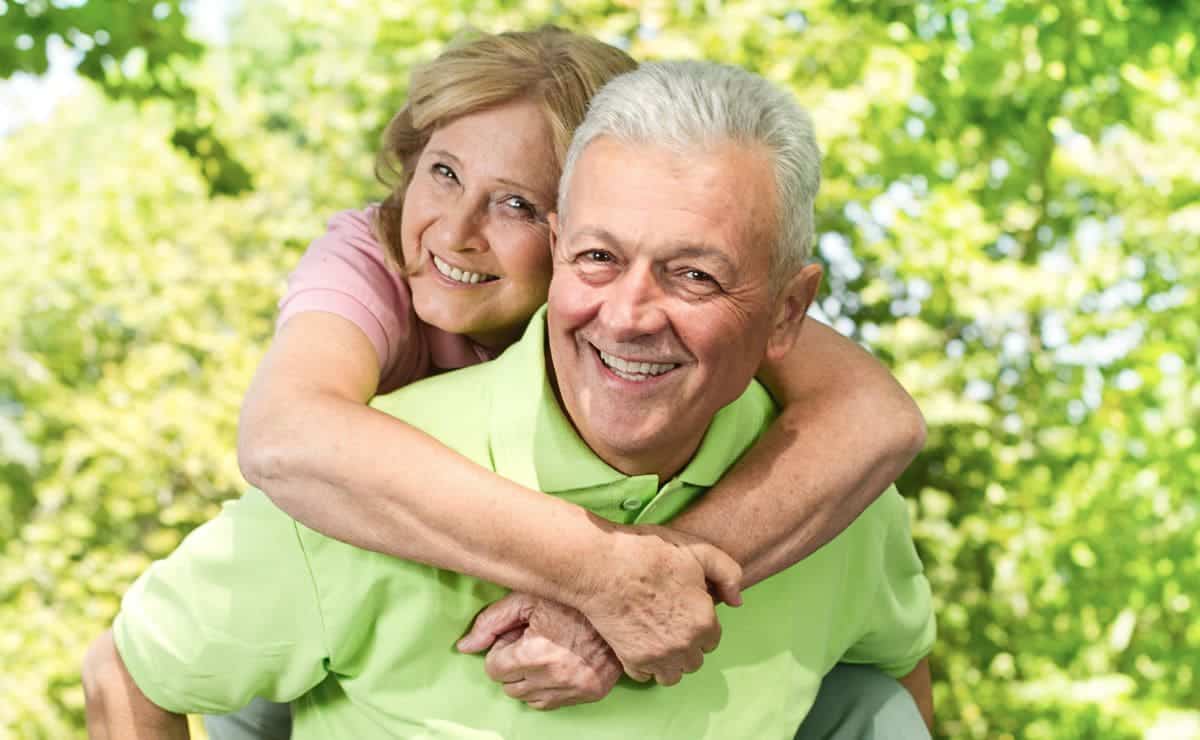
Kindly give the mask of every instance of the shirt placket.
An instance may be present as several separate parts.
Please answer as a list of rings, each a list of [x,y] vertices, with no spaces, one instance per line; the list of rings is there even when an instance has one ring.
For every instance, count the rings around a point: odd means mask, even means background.
[[[657,490],[657,477],[652,475],[630,477],[616,487],[612,505],[617,513],[617,521],[624,524],[632,524],[637,522],[648,503],[655,498]]]
[[[674,479],[660,490],[656,492],[638,513],[633,523],[638,524],[660,524],[668,521],[684,509],[687,505],[699,492],[695,487],[687,484],[678,479]]]

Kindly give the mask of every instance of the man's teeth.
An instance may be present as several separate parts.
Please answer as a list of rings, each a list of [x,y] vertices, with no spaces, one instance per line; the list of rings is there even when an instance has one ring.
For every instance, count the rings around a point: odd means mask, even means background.
[[[498,276],[464,271],[447,263],[435,255],[433,255],[433,262],[436,268],[441,274],[458,282],[473,284],[498,279]]]
[[[638,381],[662,374],[678,366],[675,364],[670,364],[643,362],[631,362],[604,352],[600,350],[599,354],[603,363],[618,376],[628,380]]]

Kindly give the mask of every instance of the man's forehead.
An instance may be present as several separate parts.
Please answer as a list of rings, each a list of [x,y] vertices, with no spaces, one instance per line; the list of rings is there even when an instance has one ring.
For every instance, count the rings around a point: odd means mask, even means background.
[[[687,160],[708,157],[719,151],[719,147],[698,145],[686,147],[671,145],[665,142],[633,140],[609,134],[598,136],[587,144],[580,155],[580,164],[587,162],[593,163],[604,158],[621,157],[638,162],[651,162],[674,169],[685,167]]]
[[[773,232],[776,197],[772,161],[764,146],[751,146],[730,140],[683,150],[662,144],[624,141],[613,136],[601,136],[587,144],[572,175],[564,228],[574,236],[593,236],[611,241],[624,231],[630,220],[603,212],[616,205],[626,213],[654,210],[655,219],[644,224],[657,237],[693,254],[727,251],[722,244],[762,241]],[[682,236],[671,231],[690,226],[692,231]]]
[[[653,168],[658,172],[657,181],[663,183],[674,181],[683,184],[710,184],[715,187],[733,185],[751,186],[751,190],[773,190],[774,168],[771,153],[765,146],[724,139],[687,146],[680,146],[663,143],[628,141],[606,134],[589,142],[580,155],[578,164],[571,174],[570,193],[602,176],[610,182],[625,183],[631,180],[629,170],[605,165],[617,160],[625,167],[640,169]],[[742,192],[745,196],[762,195],[756,192]],[[770,188],[757,188],[752,186],[768,184]],[[739,193],[729,192],[733,197]]]

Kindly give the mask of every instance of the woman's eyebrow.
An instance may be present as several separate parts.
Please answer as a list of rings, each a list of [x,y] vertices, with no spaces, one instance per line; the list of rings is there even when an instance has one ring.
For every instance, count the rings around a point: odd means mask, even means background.
[[[553,198],[546,192],[538,188],[507,178],[496,178],[496,182],[505,186],[534,195],[539,199],[552,202]]]
[[[538,200],[553,204],[554,198],[550,193],[509,178],[494,178],[493,181],[503,186],[534,195]],[[431,149],[426,152],[431,157],[447,160],[454,165],[457,169],[464,170],[468,169],[456,155],[444,149]],[[468,175],[468,171],[459,174]]]
[[[443,149],[434,149],[432,150],[428,150],[428,154],[436,158],[451,160],[456,166],[461,167],[461,160],[453,154]]]

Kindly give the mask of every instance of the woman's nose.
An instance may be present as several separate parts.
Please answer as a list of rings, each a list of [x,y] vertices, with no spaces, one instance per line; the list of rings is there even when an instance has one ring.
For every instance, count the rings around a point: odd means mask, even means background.
[[[483,251],[487,249],[487,243],[483,236],[481,227],[482,217],[478,209],[463,199],[446,203],[432,228],[436,247],[449,252]]]

